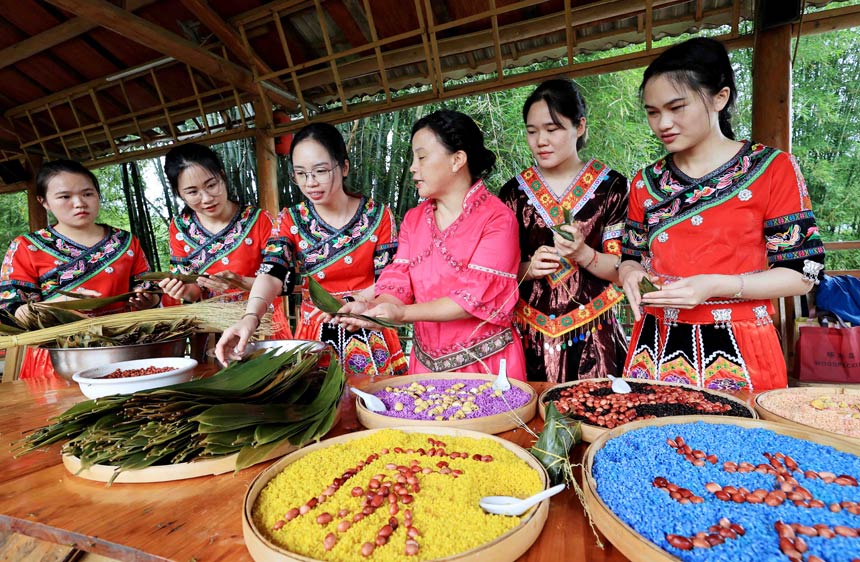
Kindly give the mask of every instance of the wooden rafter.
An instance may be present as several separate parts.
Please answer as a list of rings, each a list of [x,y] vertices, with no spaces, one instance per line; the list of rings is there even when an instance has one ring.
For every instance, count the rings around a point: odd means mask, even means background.
[[[43,32],[16,43],[0,50],[0,68],[6,67],[44,51],[98,27],[99,25],[84,17],[76,17],[53,27]],[[157,0],[127,0],[127,11],[133,12],[156,1]]]
[[[256,73],[265,74],[272,72],[271,68],[256,54],[249,44],[230,23],[226,21],[208,4],[207,0],[181,0],[183,6],[187,9],[205,26],[216,35],[223,45],[235,56],[247,66],[254,69]],[[290,109],[297,109],[297,103],[290,97],[290,103],[285,105]],[[278,83],[279,87],[284,88],[283,84]]]
[[[113,5],[105,0],[47,0],[56,6],[91,20],[111,30],[120,35],[188,64],[201,71],[224,80],[235,87],[251,93],[257,94],[257,88],[250,72],[227,60],[217,56],[193,43],[151,22]],[[275,92],[267,92],[271,99],[280,104],[290,104],[294,101]]]

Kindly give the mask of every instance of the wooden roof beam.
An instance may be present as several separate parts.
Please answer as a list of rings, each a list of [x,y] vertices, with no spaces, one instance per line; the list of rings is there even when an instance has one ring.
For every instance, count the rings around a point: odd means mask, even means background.
[[[84,17],[78,17],[66,21],[43,32],[11,45],[0,51],[0,69],[14,64],[76,37],[100,26]],[[127,0],[127,10],[131,12],[153,3],[157,0]]]
[[[216,35],[225,47],[245,64],[250,67],[256,67],[258,73],[263,74],[272,72],[271,68],[255,53],[248,43],[244,41],[235,28],[221,17],[216,11],[212,9],[207,0],[181,0],[182,5],[187,9],[205,26]],[[286,105],[290,109],[298,109],[298,103],[293,99],[292,104]],[[286,87],[278,80],[278,87],[282,88]]]
[[[203,72],[219,78],[240,89],[257,95],[259,92],[250,72],[233,63],[215,55],[192,42],[162,28],[151,22],[118,7],[104,0],[47,0],[60,8],[86,18],[118,34],[185,63]],[[288,106],[294,104],[294,100],[279,92],[268,90],[267,95],[276,102]]]

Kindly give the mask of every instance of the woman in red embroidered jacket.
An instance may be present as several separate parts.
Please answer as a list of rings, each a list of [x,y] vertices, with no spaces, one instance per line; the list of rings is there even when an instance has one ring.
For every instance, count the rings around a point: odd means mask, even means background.
[[[625,370],[627,376],[688,383],[708,388],[757,391],[787,386],[787,377],[781,346],[771,320],[773,298],[806,293],[818,280],[824,267],[824,251],[802,175],[792,155],[751,141],[735,141],[729,117],[736,95],[733,71],[725,46],[713,39],[696,38],[667,49],[645,69],[641,91],[650,126],[666,147],[668,155],[637,173],[632,184],[620,277],[636,318]],[[662,289],[641,294],[638,283],[647,276]]]
[[[159,284],[167,295],[164,300],[164,305],[175,305],[183,301],[195,301],[215,296],[222,296],[226,299],[244,299],[247,293],[237,288],[237,284],[250,289],[263,258],[265,248],[273,226],[272,218],[267,211],[249,205],[242,207],[229,198],[226,175],[222,162],[212,149],[196,143],[191,143],[173,147],[166,155],[164,169],[174,194],[181,198],[186,206],[174,219],[169,228],[171,272],[182,274],[206,274],[193,283],[164,279]],[[275,339],[288,339],[292,336],[280,297],[273,302],[273,320],[276,327]]]
[[[129,232],[96,222],[100,207],[100,188],[96,176],[77,161],[58,160],[43,165],[36,176],[36,197],[58,222],[43,229],[17,238],[12,242],[3,262],[0,274],[0,309],[21,318],[25,313],[29,303],[68,300],[60,291],[73,291],[89,296],[107,297],[147,287],[149,283],[135,284],[135,275],[149,271],[149,265],[137,239]],[[53,373],[47,349],[30,348],[25,356],[20,378],[43,377]],[[149,308],[158,303],[157,295],[146,293],[132,298],[126,303],[116,303],[97,310],[94,314],[106,314],[125,310]]]
[[[372,199],[347,192],[343,184],[351,167],[341,133],[331,124],[315,123],[302,128],[295,136],[291,148],[293,175],[306,200],[280,213],[266,247],[263,262],[250,294],[247,313],[241,321],[226,331],[218,344],[217,351],[222,362],[232,357],[235,349],[240,353],[258,324],[258,314],[279,290],[291,291],[296,282],[294,271],[297,265],[301,274],[302,302],[295,332],[297,338],[325,342],[335,350],[346,374],[370,377],[406,374],[406,362],[396,330],[375,328],[349,333],[314,306],[309,294],[307,276],[311,276],[329,292],[343,300],[371,298],[376,277],[390,261],[397,247],[397,231],[391,210]]]
[[[627,201],[627,179],[596,159],[581,159],[579,151],[585,147],[587,134],[585,101],[574,83],[563,78],[543,82],[525,101],[523,112],[528,144],[537,163],[509,181],[501,190],[500,197],[518,216],[520,250],[524,259],[519,268],[520,298],[516,310],[516,320],[522,331],[529,379],[556,382],[620,374],[626,354],[626,341],[613,307],[623,299],[623,293],[615,287]],[[571,223],[562,226],[573,240],[554,232],[551,227],[565,224],[565,212],[569,213]]]
[[[517,299],[516,274],[519,263],[519,249],[513,242],[517,234],[516,218],[504,204],[487,190],[481,179],[494,165],[495,155],[484,147],[483,135],[472,119],[461,113],[443,110],[429,114],[416,122],[412,130],[413,163],[410,169],[423,202],[406,213],[401,228],[400,244],[393,263],[384,269],[377,283],[375,300],[369,303],[348,303],[343,312],[366,311],[366,315],[414,323],[414,344],[410,359],[410,373],[449,371],[497,373],[502,359],[506,360],[508,376],[522,380],[526,377],[520,338],[512,326],[513,310]],[[343,317],[339,322],[353,326],[367,325],[362,321]]]

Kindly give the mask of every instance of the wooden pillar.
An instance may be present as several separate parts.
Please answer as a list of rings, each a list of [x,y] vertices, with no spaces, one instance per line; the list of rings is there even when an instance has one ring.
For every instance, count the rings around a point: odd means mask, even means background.
[[[254,102],[255,114],[255,143],[256,147],[258,196],[260,207],[276,215],[279,211],[277,165],[277,156],[275,152],[275,145],[274,138],[269,135],[272,122],[272,108],[271,103],[258,100]]]
[[[791,25],[785,24],[765,30],[757,29],[753,52],[752,133],[752,140],[789,152],[791,148],[791,118],[792,114],[791,101]],[[795,343],[793,326],[796,313],[793,298],[777,299],[774,305],[776,312],[775,324],[780,335],[789,375],[793,372],[794,349]],[[757,2],[757,10],[762,9],[762,2]]]
[[[791,99],[791,25],[783,25],[765,31],[757,30],[753,56],[752,129],[752,140],[786,151],[791,151]]]
[[[36,197],[36,185],[35,181],[37,172],[41,166],[43,160],[41,156],[37,155],[29,155],[29,165],[32,175],[27,187],[28,203],[28,211],[29,227],[31,231],[35,231],[47,227],[48,223],[47,213],[44,208],[38,201]]]

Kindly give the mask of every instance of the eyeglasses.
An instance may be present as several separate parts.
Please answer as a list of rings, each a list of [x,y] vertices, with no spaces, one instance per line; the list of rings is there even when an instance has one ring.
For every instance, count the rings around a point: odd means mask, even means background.
[[[317,168],[307,172],[303,170],[294,170],[294,179],[298,185],[303,186],[307,184],[310,178],[316,183],[323,184],[332,181],[334,169],[340,165],[336,163],[332,163],[332,168]]]
[[[223,178],[217,176],[213,176],[200,188],[195,187],[182,192],[182,198],[189,202],[195,202],[201,200],[204,192],[211,196],[216,196],[221,194],[225,187]]]

